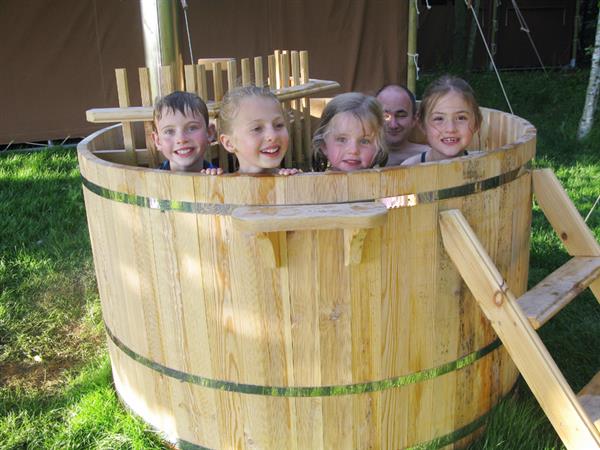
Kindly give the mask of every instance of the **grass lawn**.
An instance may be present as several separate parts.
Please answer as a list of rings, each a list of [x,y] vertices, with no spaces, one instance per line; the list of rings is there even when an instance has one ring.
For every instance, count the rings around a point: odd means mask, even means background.
[[[157,449],[164,448],[157,436],[122,408],[113,389],[102,324],[75,149],[52,148],[41,152],[0,154],[0,352],[0,449]],[[587,142],[577,143],[575,136],[587,84],[587,70],[551,74],[516,72],[502,74],[515,114],[530,120],[538,129],[538,156],[535,165],[554,169],[581,214],[585,217],[600,192],[600,126],[596,126]],[[576,392],[600,369],[600,307],[588,290],[540,331],[542,338]],[[564,448],[525,384],[520,380],[516,394],[503,402],[490,417],[486,433],[470,449],[559,449]],[[538,209],[534,207],[530,278],[531,286],[567,260],[567,255]],[[468,77],[484,106],[508,110],[494,75],[475,74]],[[587,220],[596,237],[600,239],[600,209]],[[432,76],[421,79],[418,89],[419,94]]]

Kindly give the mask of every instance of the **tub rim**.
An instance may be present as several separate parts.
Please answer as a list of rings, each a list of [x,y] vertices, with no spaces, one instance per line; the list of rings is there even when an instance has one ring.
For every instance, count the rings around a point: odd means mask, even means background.
[[[207,196],[203,198],[182,192],[167,200],[164,189],[156,188],[157,185],[193,183],[195,192],[209,190],[216,185],[247,186],[249,191],[272,188],[285,191],[286,195],[274,195],[258,205],[278,205],[351,202],[356,201],[371,201],[383,198],[402,196],[420,197],[427,200],[420,203],[427,203],[445,198],[452,198],[444,192],[457,192],[461,195],[480,192],[482,183],[495,187],[518,178],[528,167],[535,154],[537,130],[529,121],[518,116],[490,108],[481,108],[488,122],[493,115],[500,119],[502,128],[508,125],[518,127],[519,135],[514,141],[493,149],[447,160],[426,163],[410,166],[397,166],[368,169],[352,172],[306,172],[290,176],[271,174],[249,174],[231,173],[213,176],[196,173],[174,172],[124,164],[107,160],[97,156],[91,148],[95,140],[110,133],[118,132],[122,125],[118,124],[100,129],[83,139],[77,146],[82,178],[86,186],[106,193],[106,197],[131,196],[140,197],[134,204],[166,201],[211,204],[254,205],[252,201],[244,201],[244,194],[228,199],[223,196]],[[311,195],[289,195],[292,190],[307,191],[314,189],[315,184],[322,186],[347,185],[351,192],[363,183],[367,183],[372,191],[359,194],[341,193],[324,198],[310,199]],[[146,183],[130,183],[126,181],[140,176],[146,178]],[[102,176],[106,170],[117,174],[112,181]],[[98,170],[88,170],[88,166],[96,166]],[[114,149],[118,152],[126,153],[121,149]]]

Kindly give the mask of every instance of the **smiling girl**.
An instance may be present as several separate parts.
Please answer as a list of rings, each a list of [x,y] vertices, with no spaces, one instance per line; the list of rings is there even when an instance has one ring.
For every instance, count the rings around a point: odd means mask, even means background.
[[[326,106],[322,114],[320,123],[313,137],[314,165],[314,171],[334,170],[343,171],[354,171],[360,169],[372,168],[376,165],[384,166],[387,156],[387,150],[384,138],[384,123],[382,110],[380,104],[375,98],[354,92],[337,95]]]
[[[425,91],[419,109],[418,117],[419,125],[426,135],[430,149],[405,160],[402,165],[412,165],[420,163],[443,160],[466,155],[466,149],[469,145],[474,135],[480,128],[482,121],[482,117],[477,100],[471,87],[465,80],[457,77],[446,75],[432,82]]]
[[[248,86],[233,89],[226,94],[223,100],[220,111],[220,133],[219,140],[225,149],[236,156],[238,160],[240,173],[254,173],[273,172],[285,175],[291,175],[297,173],[298,169],[278,169],[288,149],[289,136],[282,108],[277,98],[267,89],[254,86]]]

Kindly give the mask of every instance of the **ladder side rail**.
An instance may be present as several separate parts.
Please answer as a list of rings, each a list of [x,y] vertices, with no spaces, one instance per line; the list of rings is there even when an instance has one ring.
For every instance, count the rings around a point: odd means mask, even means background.
[[[538,169],[533,171],[532,177],[533,183],[533,189],[536,200],[552,227],[563,243],[568,253],[572,256],[600,256],[600,246],[570,199],[554,173],[549,169]],[[600,279],[598,279],[589,286],[599,303],[600,301]]]
[[[541,340],[516,303],[515,295],[511,292],[503,278],[461,212],[457,210],[451,210],[440,213],[440,225],[444,246],[479,305],[508,351],[550,421],[565,445],[572,450],[600,448],[600,434],[579,402]]]

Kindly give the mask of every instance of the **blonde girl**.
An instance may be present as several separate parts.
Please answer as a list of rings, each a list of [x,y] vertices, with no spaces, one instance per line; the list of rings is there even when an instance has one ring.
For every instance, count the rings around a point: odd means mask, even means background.
[[[359,93],[353,92],[339,95],[333,98],[327,105],[322,114],[320,123],[313,137],[314,167],[315,171],[333,170],[348,171],[371,168],[377,165],[384,166],[387,159],[387,149],[384,137],[384,122],[382,109],[378,101],[373,97]]]
[[[468,147],[474,135],[480,128],[482,121],[482,117],[477,100],[471,87],[465,80],[450,75],[446,75],[434,81],[426,88],[419,108],[418,117],[419,125],[426,136],[430,149],[405,160],[401,165],[411,165],[426,162],[437,161],[465,155]]]
[[[288,149],[289,139],[288,131],[282,108],[278,100],[268,89],[254,86],[234,88],[226,94],[222,103],[219,116],[220,131],[219,140],[225,149],[236,156],[239,161],[239,173],[258,173],[273,172],[285,175],[289,175],[299,172],[295,169],[278,169]]]

